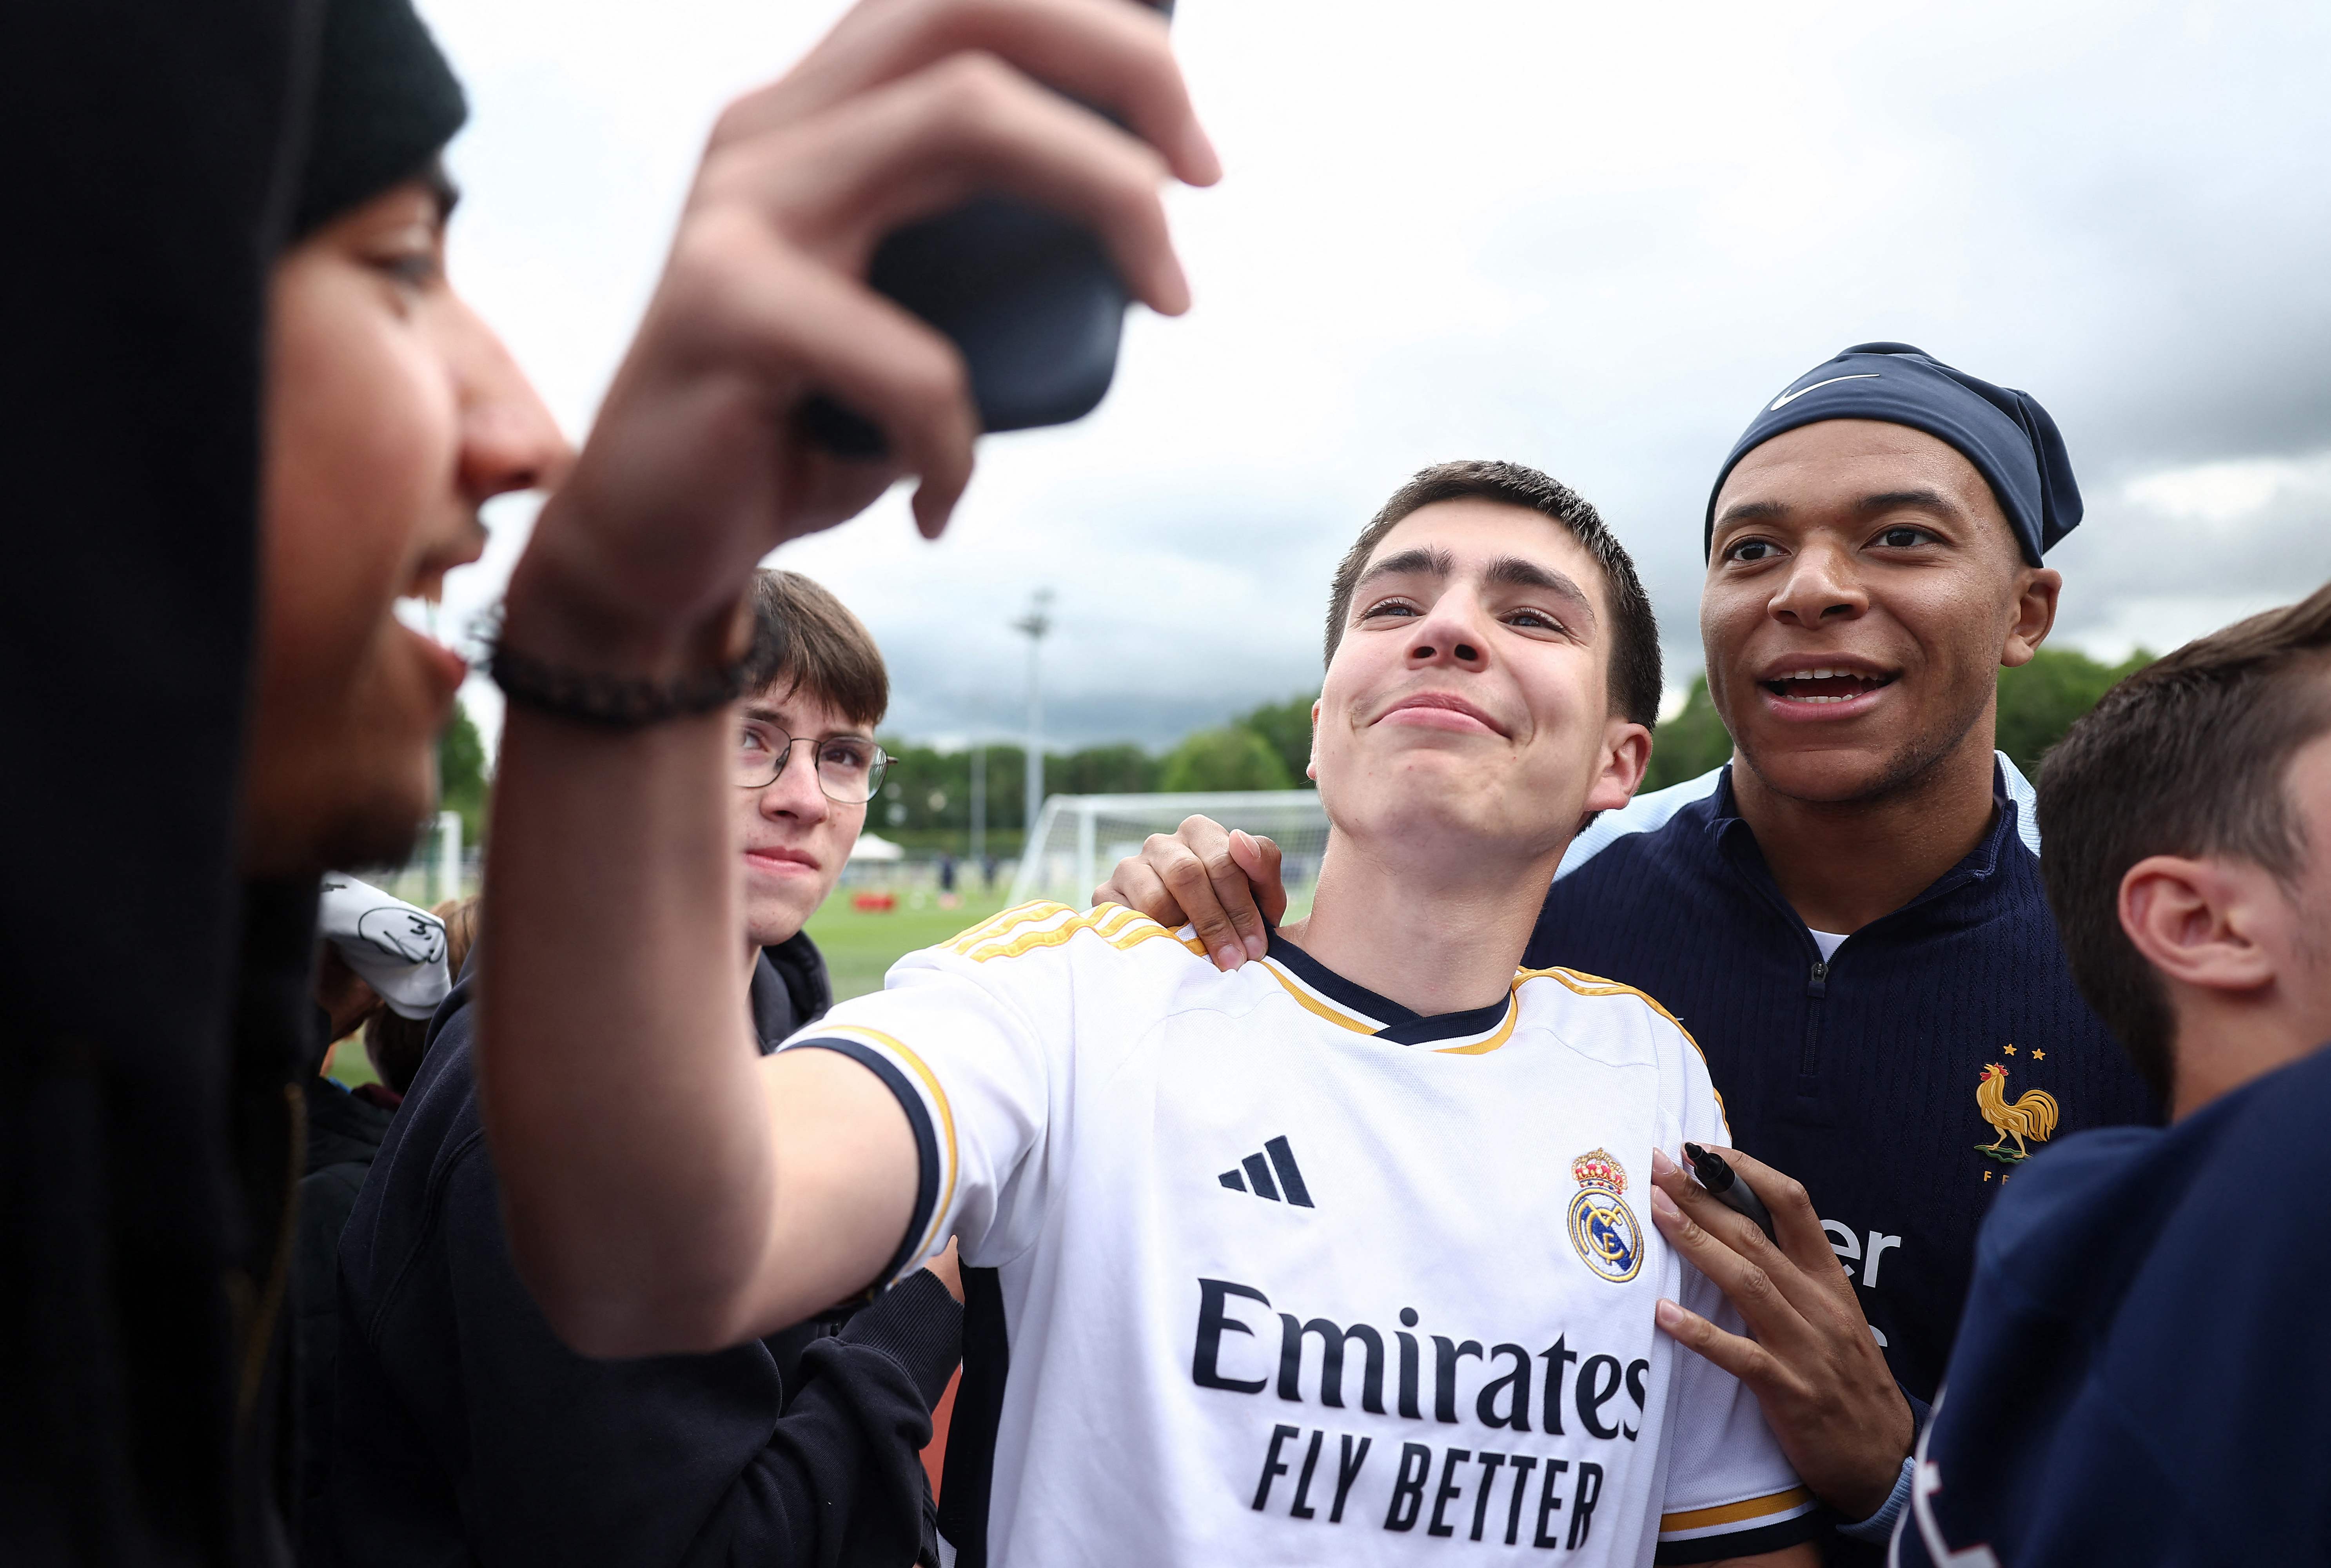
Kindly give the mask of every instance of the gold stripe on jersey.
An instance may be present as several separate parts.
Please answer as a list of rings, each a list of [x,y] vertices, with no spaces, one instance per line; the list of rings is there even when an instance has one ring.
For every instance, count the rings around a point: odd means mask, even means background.
[[[1065,915],[1067,918],[1013,936],[1009,931],[994,939],[962,946],[962,955],[975,963],[985,963],[999,958],[1015,957],[1028,952],[1061,946],[1081,931],[1091,930],[1107,940],[1143,917],[1117,906],[1106,906],[1080,915],[1070,911],[1065,906],[1054,905],[1039,911],[1039,918],[1050,919]]]
[[[1470,1044],[1433,1048],[1437,1054],[1482,1055],[1497,1050],[1508,1042],[1516,1029],[1519,1014],[1518,995],[1509,995],[1508,1005],[1503,1023],[1487,1038]],[[1515,989],[1519,989],[1518,981]]]
[[[1275,960],[1266,957],[1260,961],[1265,969],[1298,1003],[1317,1015],[1349,1031],[1372,1036],[1379,1032],[1384,1025],[1337,1007],[1318,996]]]
[[[1068,907],[1052,901],[1039,899],[1012,907],[963,932],[944,945],[945,948],[966,955],[975,946],[1000,937],[1017,927],[1051,918],[1059,914],[1069,912]]]
[[[958,1164],[958,1147],[951,1105],[936,1075],[913,1050],[888,1033],[861,1025],[839,1023],[822,1027],[818,1032],[848,1037],[856,1035],[890,1051],[918,1077],[939,1111],[947,1154],[947,1172],[945,1183],[914,1259],[918,1263],[934,1250],[939,1228],[945,1221],[956,1186]]]
[[[1636,987],[1571,969],[1556,967],[1541,969],[1524,969],[1518,972],[1517,985],[1530,979],[1547,978],[1556,981],[1580,996],[1592,997],[1633,995],[1676,1029],[1701,1058],[1704,1069],[1708,1068],[1705,1052],[1689,1029],[1656,998]],[[1715,1096],[1720,1114],[1726,1117],[1726,1133],[1729,1137],[1728,1118],[1720,1090],[1714,1089],[1711,1071],[1711,1091]]]
[[[1634,995],[1677,1029],[1698,1050],[1697,1042],[1677,1017],[1654,997],[1636,987],[1566,968],[1555,967],[1543,969],[1524,969],[1518,972],[1518,983],[1535,978],[1552,978],[1579,995],[1591,997]]]
[[[1279,962],[1267,957],[1261,961],[1264,968],[1299,1004],[1315,1014],[1348,1031],[1371,1036],[1381,1034],[1389,1025],[1339,1006],[1317,993]],[[1502,1023],[1480,1040],[1460,1045],[1418,1048],[1430,1049],[1436,1054],[1483,1055],[1499,1049],[1508,1041],[1518,1022],[1518,1001],[1511,997]],[[1203,946],[1193,948],[1203,955]]]
[[[1660,1538],[1664,1541],[1685,1533],[1707,1532],[1719,1526],[1774,1520],[1806,1511],[1814,1502],[1808,1489],[1799,1487],[1786,1491],[1704,1508],[1661,1515],[1660,1521]]]
[[[1194,938],[1185,939],[1131,908],[1107,903],[1081,915],[1057,902],[1037,901],[1019,908],[952,941],[945,948],[976,963],[1019,956],[1029,952],[1062,946],[1080,932],[1090,931],[1118,951],[1127,951],[1158,936],[1174,940],[1195,955],[1205,956],[1204,946]]]
[[[1194,937],[1185,938],[1153,922],[1146,922],[1137,928],[1127,930],[1122,935],[1110,939],[1111,945],[1121,951],[1127,951],[1142,943],[1156,937],[1164,937],[1175,941],[1194,955],[1202,958],[1208,957],[1204,943]]]

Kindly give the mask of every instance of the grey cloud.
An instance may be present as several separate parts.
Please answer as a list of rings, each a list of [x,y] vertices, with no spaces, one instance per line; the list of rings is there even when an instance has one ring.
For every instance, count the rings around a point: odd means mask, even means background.
[[[2331,450],[2312,462],[2309,480],[2286,486],[2252,511],[2218,522],[2118,494],[2109,494],[2092,504],[2088,520],[2050,556],[2067,580],[2058,623],[2060,636],[2115,653],[2132,641],[2158,652],[2241,615],[2303,597],[2331,577]]]
[[[1074,430],[992,445],[953,543],[909,549],[894,508],[779,557],[830,582],[875,628],[898,674],[897,727],[912,734],[1016,728],[1025,649],[1004,626],[1040,581],[1060,589],[1061,633],[1046,652],[1052,731],[1067,739],[1156,743],[1317,680],[1318,620],[1331,565],[1375,504],[1416,466],[1454,456],[1504,456],[1546,469],[1594,500],[1634,553],[1660,613],[1672,676],[1696,668],[1700,521],[1709,479],[1751,411],[1801,371],[1856,340],[1898,337],[2039,396],[2063,426],[2089,501],[2089,522],[2055,553],[2068,580],[2061,635],[2104,644],[2149,627],[2193,630],[2329,573],[2317,503],[2298,493],[2208,528],[2129,499],[2133,479],[2207,461],[2331,451],[2331,20],[2319,3],[1977,0],[1931,9],[1546,6],[1539,0],[1427,9],[1355,3],[1325,32],[1307,8],[1188,5],[1177,44],[1232,169],[1220,191],[1174,198],[1200,308],[1182,323],[1135,318],[1109,404]],[[507,0],[498,7],[429,7],[473,86],[479,118],[453,157],[471,191],[457,228],[455,266],[573,422],[594,404],[652,278],[696,138],[722,97],[791,57],[839,0],[787,8],[707,0],[656,16],[606,0]],[[509,558],[501,540],[468,597],[488,598]]]

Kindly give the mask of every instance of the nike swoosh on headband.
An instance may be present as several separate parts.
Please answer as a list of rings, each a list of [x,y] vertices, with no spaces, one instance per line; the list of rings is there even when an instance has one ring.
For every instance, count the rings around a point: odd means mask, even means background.
[[[1767,411],[1776,411],[1798,398],[1822,386],[1851,379],[1882,378],[1876,373],[1858,373],[1831,378],[1794,391],[1785,393],[1774,401]]]

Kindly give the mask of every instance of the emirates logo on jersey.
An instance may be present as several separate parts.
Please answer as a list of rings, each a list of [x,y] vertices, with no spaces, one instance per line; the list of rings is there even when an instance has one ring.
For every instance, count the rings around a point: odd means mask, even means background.
[[[1572,1161],[1571,1173],[1581,1189],[1568,1208],[1568,1232],[1578,1255],[1596,1275],[1615,1284],[1632,1279],[1640,1269],[1643,1250],[1641,1229],[1623,1199],[1627,1179],[1622,1164],[1606,1151],[1597,1147]]]

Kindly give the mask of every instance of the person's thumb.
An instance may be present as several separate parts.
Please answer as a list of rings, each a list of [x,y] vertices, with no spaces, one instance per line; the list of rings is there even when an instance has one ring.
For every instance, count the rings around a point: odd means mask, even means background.
[[[1232,859],[1248,876],[1254,888],[1258,907],[1275,926],[1284,914],[1287,901],[1281,878],[1281,851],[1273,840],[1235,829],[1229,837]]]

